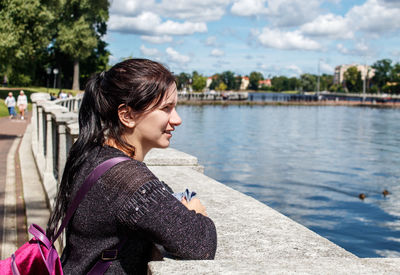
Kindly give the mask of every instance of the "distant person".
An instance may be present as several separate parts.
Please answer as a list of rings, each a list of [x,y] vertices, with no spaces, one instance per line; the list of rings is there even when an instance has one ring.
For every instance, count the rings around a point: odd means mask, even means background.
[[[15,98],[11,92],[10,93],[9,91],[8,96],[5,100],[5,103],[8,108],[9,116],[10,114],[10,119],[11,119],[16,116],[15,108],[16,104],[16,102]]]
[[[62,90],[60,90],[58,96],[59,99],[65,99],[69,96]]]
[[[53,101],[57,99],[57,96],[56,98],[55,93],[51,93],[50,96],[50,100]]]
[[[21,90],[19,95],[17,99],[17,105],[21,116],[21,120],[24,120],[25,113],[25,109],[26,111],[28,105],[28,101],[26,95],[25,95],[23,90]]]
[[[68,94],[67,98],[73,98],[73,96],[71,92],[68,92]]]
[[[7,87],[8,85],[8,79],[7,75],[4,75],[3,80],[3,87]]]

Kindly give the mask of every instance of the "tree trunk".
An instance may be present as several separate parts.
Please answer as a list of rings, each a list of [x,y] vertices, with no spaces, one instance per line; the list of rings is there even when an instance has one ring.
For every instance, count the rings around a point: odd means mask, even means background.
[[[72,90],[78,90],[80,89],[79,80],[79,59],[75,59],[74,62],[74,68],[73,79],[73,83]]]

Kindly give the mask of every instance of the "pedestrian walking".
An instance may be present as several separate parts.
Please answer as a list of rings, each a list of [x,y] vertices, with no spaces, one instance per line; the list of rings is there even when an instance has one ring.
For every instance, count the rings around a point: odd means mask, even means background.
[[[5,103],[8,108],[9,116],[10,114],[10,119],[14,118],[16,115],[15,109],[16,103],[15,97],[13,96],[12,92],[9,92],[7,98],[5,99]]]
[[[21,90],[19,95],[18,96],[17,101],[17,105],[21,116],[21,120],[24,120],[25,114],[25,110],[27,109],[28,103],[27,96],[25,95],[23,90]]]

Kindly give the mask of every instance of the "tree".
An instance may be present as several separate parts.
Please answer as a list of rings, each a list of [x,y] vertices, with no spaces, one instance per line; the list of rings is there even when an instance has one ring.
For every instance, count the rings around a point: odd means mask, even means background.
[[[72,90],[79,90],[79,62],[84,59],[89,57],[97,47],[99,45],[99,41],[106,32],[106,23],[108,19],[108,12],[109,2],[106,0],[70,0],[64,2],[59,18],[58,25],[58,34],[55,40],[56,47],[60,49],[60,51],[71,57],[73,61],[73,81]]]
[[[216,86],[216,90],[219,91],[225,91],[227,89],[227,85],[223,82],[221,81],[218,86],[217,88]]]
[[[225,83],[227,87],[226,89],[231,90],[233,90],[235,87],[235,76],[233,72],[229,71],[224,71],[220,76],[221,81]]]
[[[378,87],[378,91],[382,91],[383,86],[389,81],[390,81],[390,76],[392,68],[391,63],[393,62],[389,59],[383,59],[375,62],[372,66],[375,70],[375,74],[372,80]]]
[[[249,78],[249,86],[248,88],[252,90],[258,90],[259,81],[264,79],[263,74],[259,72],[254,72],[254,71],[250,73]]]
[[[222,82],[220,74],[216,74],[212,76],[212,81],[209,88],[211,89],[209,90],[217,90],[218,87],[221,82]]]
[[[194,91],[203,91],[206,86],[207,78],[196,72],[196,74],[193,74],[193,78],[192,87]]]
[[[182,72],[176,77],[177,81],[177,89],[181,91],[182,90],[187,87],[187,86],[189,83],[191,78],[190,74]]]
[[[235,80],[233,90],[240,90],[241,85],[242,81],[242,76],[239,75],[235,77]]]
[[[44,53],[44,49],[48,46],[54,32],[50,26],[53,21],[54,17],[45,4],[43,6],[40,0],[9,0],[0,2],[0,57],[1,71],[5,74],[12,73],[10,79],[14,79],[14,84],[19,84],[20,79],[26,84],[30,84],[32,78],[35,78],[37,61]]]
[[[315,91],[317,86],[317,77],[316,75],[308,74],[303,74],[300,76],[302,91]]]
[[[361,77],[361,72],[356,69],[358,68],[353,66],[353,67],[348,68],[344,74],[345,84],[345,85],[349,92],[354,93],[360,93],[362,90],[363,85]]]

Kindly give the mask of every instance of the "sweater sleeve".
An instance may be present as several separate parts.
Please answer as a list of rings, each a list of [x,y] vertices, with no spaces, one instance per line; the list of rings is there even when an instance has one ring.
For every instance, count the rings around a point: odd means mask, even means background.
[[[141,186],[123,205],[117,215],[118,220],[123,224],[134,230],[142,230],[154,242],[163,245],[166,250],[174,255],[184,259],[213,259],[215,256],[217,241],[216,229],[214,224],[211,219],[202,215],[189,210],[170,193],[165,185],[158,180],[154,179]]]

